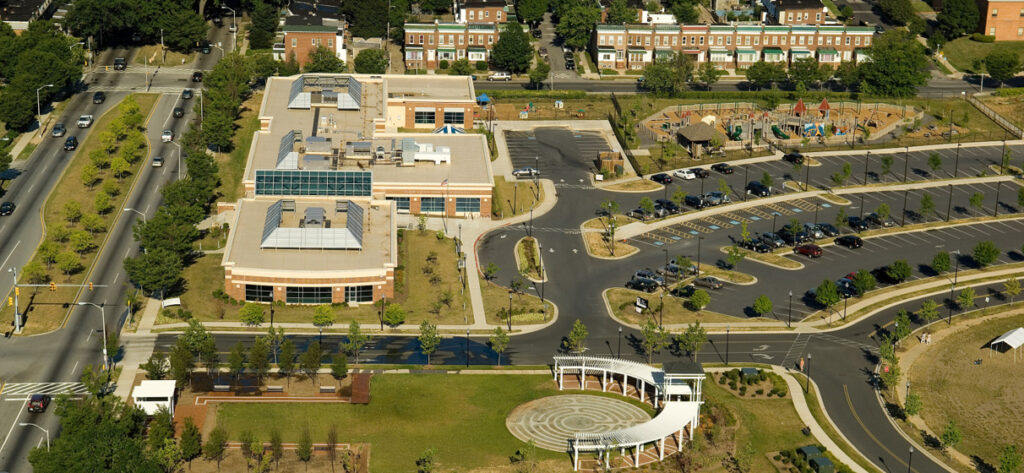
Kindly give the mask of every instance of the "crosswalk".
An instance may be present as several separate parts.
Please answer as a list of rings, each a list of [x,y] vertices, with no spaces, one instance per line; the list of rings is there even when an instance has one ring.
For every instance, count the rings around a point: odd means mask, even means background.
[[[871,353],[877,354],[880,350],[875,346],[858,342],[844,338],[839,337],[826,333],[823,333],[815,335],[822,339],[849,347],[865,350]]]
[[[799,359],[803,357],[807,344],[809,341],[811,336],[808,334],[798,334],[791,345],[785,357],[780,364],[784,367],[794,367]]]
[[[89,394],[86,388],[81,382],[57,382],[47,383],[44,382],[40,383],[8,383],[3,385],[3,389],[0,395],[8,401],[12,397],[20,397],[24,398],[33,394],[44,394],[53,395],[70,393],[78,395]]]

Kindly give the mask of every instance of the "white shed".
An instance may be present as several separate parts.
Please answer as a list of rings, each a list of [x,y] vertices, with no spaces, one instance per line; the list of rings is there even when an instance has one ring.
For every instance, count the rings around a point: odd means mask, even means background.
[[[139,385],[135,387],[132,393],[132,397],[135,405],[143,409],[147,415],[153,415],[158,411],[160,407],[166,407],[173,417],[176,383],[174,380],[143,380]]]

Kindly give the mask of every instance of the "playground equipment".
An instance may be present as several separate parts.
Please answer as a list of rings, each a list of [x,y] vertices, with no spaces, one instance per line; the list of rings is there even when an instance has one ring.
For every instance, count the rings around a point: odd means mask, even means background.
[[[730,125],[727,130],[729,139],[736,141],[740,141],[742,134],[742,127],[738,125],[734,127]]]
[[[819,123],[805,123],[803,127],[803,137],[820,137],[825,135],[825,129],[823,124]]]
[[[772,125],[771,130],[776,137],[776,138],[783,139],[789,139],[790,137],[789,135],[785,133],[776,125]]]

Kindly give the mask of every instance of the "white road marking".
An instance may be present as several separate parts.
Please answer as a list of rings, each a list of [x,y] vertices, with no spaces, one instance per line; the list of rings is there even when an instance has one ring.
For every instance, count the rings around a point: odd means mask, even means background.
[[[93,333],[93,331],[90,331],[86,341],[89,342],[91,338],[91,336]]]
[[[71,374],[73,377],[77,369],[79,362],[80,361],[76,361],[71,372]]]
[[[7,435],[4,440],[4,441],[0,446],[0,451],[2,451],[10,437],[13,430],[18,423],[18,418],[19,420],[21,414],[24,410],[25,406],[27,403],[27,398],[23,403],[21,407],[17,412],[18,412],[9,430]]]
[[[0,268],[4,267],[7,263],[14,252],[20,244],[20,240],[19,240],[12,249],[8,256],[4,261],[3,264],[0,264]]]

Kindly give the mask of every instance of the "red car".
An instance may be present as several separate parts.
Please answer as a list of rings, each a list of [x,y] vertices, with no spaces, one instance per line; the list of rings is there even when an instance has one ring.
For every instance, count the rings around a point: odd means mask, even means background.
[[[816,258],[822,256],[822,250],[819,246],[812,244],[807,244],[805,245],[797,246],[794,250],[795,253],[805,255],[812,258]]]
[[[35,394],[31,396],[27,406],[27,411],[34,413],[40,413],[45,412],[51,400],[51,396],[40,394]]]

